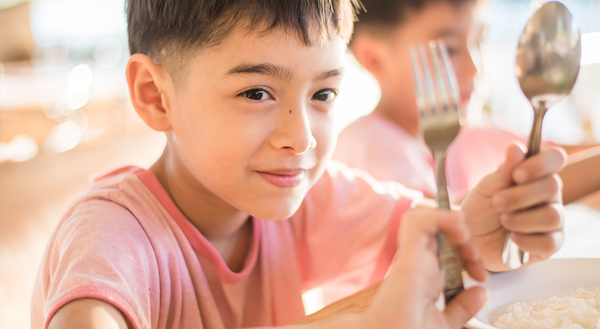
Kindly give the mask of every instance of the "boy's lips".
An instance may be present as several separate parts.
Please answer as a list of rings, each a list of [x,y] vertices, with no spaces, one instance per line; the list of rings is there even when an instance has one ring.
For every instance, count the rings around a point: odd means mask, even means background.
[[[259,171],[258,170],[258,174],[264,179],[275,186],[287,188],[292,187],[299,185],[304,177],[306,170],[302,169],[277,169],[279,170]]]

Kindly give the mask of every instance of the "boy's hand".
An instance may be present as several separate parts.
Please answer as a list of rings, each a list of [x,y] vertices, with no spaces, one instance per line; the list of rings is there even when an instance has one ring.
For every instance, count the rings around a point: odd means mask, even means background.
[[[488,276],[482,264],[468,228],[458,213],[433,209],[418,208],[406,214],[402,220],[399,241],[399,249],[396,260],[389,274],[382,283],[370,307],[364,314],[365,328],[461,328],[487,301],[487,293],[483,287],[478,286],[462,291],[442,311],[435,305],[444,287],[443,277],[440,271],[439,264],[436,233],[440,231],[446,234],[447,238],[458,246],[460,255],[470,276],[482,282]]]
[[[563,242],[564,209],[561,196],[562,184],[557,173],[566,162],[565,152],[557,148],[548,148],[525,160],[525,151],[517,145],[512,145],[508,148],[505,162],[497,171],[485,177],[467,196],[461,205],[461,211],[465,217],[467,224],[471,229],[476,244],[480,250],[485,267],[492,271],[504,271],[510,269],[502,263],[501,256],[506,234],[511,234],[511,238],[522,250],[530,253],[530,263],[548,258],[559,249]]]

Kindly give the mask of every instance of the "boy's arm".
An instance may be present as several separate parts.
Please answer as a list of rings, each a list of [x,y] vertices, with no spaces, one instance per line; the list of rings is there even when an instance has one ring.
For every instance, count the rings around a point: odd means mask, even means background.
[[[600,147],[593,147],[588,149],[574,153],[569,155],[569,159],[568,163],[559,173],[564,185],[563,190],[563,202],[566,204],[577,200],[593,192],[600,190],[600,165]]]
[[[504,271],[510,269],[502,263],[501,256],[506,234],[510,234],[511,238],[522,250],[530,253],[530,263],[548,258],[559,249],[563,242],[564,208],[561,195],[562,183],[557,174],[565,163],[566,155],[560,148],[547,148],[525,160],[525,152],[519,145],[512,145],[508,148],[505,162],[497,171],[485,177],[467,196],[461,205],[461,211],[473,233],[476,244],[481,252],[485,267],[492,271]]]
[[[67,304],[60,309],[54,316],[48,325],[48,329],[68,329],[73,328],[124,329],[128,328],[125,318],[117,308],[103,301],[95,299],[78,299]]]

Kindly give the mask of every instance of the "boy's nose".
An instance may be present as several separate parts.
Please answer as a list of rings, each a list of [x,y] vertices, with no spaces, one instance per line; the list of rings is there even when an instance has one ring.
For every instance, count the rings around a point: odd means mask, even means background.
[[[301,106],[297,106],[290,108],[282,109],[278,119],[277,127],[274,132],[271,141],[274,148],[279,149],[288,150],[296,154],[302,154],[316,147],[316,140],[312,133],[310,118],[305,108]]]

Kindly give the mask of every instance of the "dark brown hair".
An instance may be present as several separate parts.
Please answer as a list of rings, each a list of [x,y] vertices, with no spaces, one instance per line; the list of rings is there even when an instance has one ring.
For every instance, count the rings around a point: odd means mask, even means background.
[[[331,27],[347,41],[351,34],[358,0],[126,0],[126,6],[130,54],[140,53],[145,54],[160,63],[174,60],[176,66],[180,66],[182,61],[199,50],[217,45],[224,40],[234,27],[239,27],[238,22],[243,22],[242,27],[249,31],[267,33],[279,28],[294,34],[306,45],[313,44],[308,32],[315,28],[321,40],[314,40],[322,43],[327,41]]]
[[[444,1],[456,6],[460,5],[467,2],[478,2],[475,0],[361,0],[362,8],[358,13],[358,20],[355,25],[355,29],[357,32],[368,29],[376,29],[385,30],[394,27],[403,23],[412,12],[418,12],[429,4]]]

